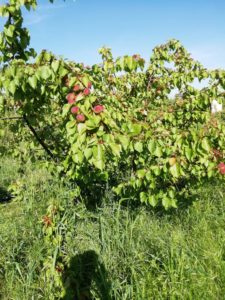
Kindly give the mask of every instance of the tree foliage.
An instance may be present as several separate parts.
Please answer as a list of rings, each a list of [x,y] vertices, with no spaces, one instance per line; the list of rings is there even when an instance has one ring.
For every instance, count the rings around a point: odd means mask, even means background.
[[[192,58],[178,40],[170,40],[166,44],[155,47],[148,64],[137,54],[115,58],[109,48],[103,48],[99,50],[103,63],[90,66],[64,60],[44,50],[38,55],[29,47],[29,33],[22,25],[21,5],[25,5],[28,10],[37,6],[36,1],[21,1],[11,0],[8,5],[3,6],[0,11],[2,16],[6,16],[7,20],[0,39],[1,60],[2,66],[0,87],[3,92],[0,105],[3,110],[16,107],[16,113],[24,121],[16,123],[15,134],[26,144],[26,149],[32,149],[41,144],[49,156],[49,162],[60,172],[77,183],[81,193],[99,194],[106,186],[110,186],[119,198],[136,200],[155,206],[176,207],[178,202],[194,185],[214,176],[223,176],[223,163],[225,152],[225,129],[223,113],[211,114],[210,106],[213,99],[223,102],[225,95],[225,70],[208,70]],[[195,82],[206,82],[203,88],[196,88]],[[24,122],[31,130],[32,135],[24,132]],[[35,57],[34,62],[29,59]]]

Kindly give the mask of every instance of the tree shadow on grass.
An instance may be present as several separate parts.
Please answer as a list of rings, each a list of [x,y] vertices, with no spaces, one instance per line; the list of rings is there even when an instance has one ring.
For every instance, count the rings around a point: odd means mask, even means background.
[[[0,188],[0,204],[3,203],[9,202],[13,197],[7,190],[1,187]]]
[[[105,300],[112,300],[110,293],[111,285],[109,281],[107,272],[102,262],[100,262],[99,258],[95,251],[89,250],[77,255],[71,259],[69,267],[66,271],[64,276],[64,280],[65,284],[66,294],[62,300],[95,300],[91,294],[91,290],[95,289],[94,290],[97,295],[98,295],[98,299]]]

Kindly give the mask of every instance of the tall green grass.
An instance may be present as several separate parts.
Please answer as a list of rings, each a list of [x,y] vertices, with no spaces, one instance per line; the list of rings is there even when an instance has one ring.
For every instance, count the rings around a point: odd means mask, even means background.
[[[43,266],[47,253],[46,245],[44,239],[42,218],[45,213],[50,200],[59,201],[66,209],[66,219],[64,223],[67,233],[61,250],[66,267],[63,275],[63,280],[66,293],[64,300],[75,299],[108,299],[125,300],[166,299],[221,300],[225,299],[225,186],[219,182],[211,182],[198,191],[198,197],[194,203],[187,208],[163,213],[153,211],[144,207],[131,207],[115,203],[108,197],[100,207],[93,209],[87,209],[83,203],[74,202],[71,196],[71,186],[63,184],[60,180],[49,174],[38,165],[20,165],[15,161],[9,158],[1,158],[0,164],[0,299],[27,300],[50,299],[50,292],[54,296],[54,290],[50,290],[42,278],[45,271]],[[10,201],[3,201],[10,185],[15,186],[20,190],[20,196]]]

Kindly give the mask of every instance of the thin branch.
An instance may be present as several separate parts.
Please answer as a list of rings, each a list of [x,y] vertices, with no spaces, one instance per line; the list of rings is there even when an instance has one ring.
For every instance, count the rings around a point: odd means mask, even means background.
[[[2,119],[2,121],[7,120],[21,120],[19,119],[23,120],[23,117],[3,117],[5,118],[0,118],[0,122]]]
[[[23,119],[36,139],[40,144],[42,147],[46,152],[54,161],[56,160],[55,157],[43,140],[39,137],[37,133],[33,127],[30,123],[25,114],[23,115]]]

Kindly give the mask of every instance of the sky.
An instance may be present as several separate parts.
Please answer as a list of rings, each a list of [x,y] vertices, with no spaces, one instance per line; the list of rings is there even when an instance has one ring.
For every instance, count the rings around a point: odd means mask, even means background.
[[[31,33],[31,45],[38,53],[43,49],[49,50],[57,55],[61,55],[65,58],[90,65],[101,61],[97,50],[103,46],[111,47],[114,56],[130,55],[138,53],[148,61],[154,47],[167,41],[172,38],[179,39],[191,54],[193,58],[198,60],[208,68],[225,68],[225,0],[108,0],[65,0],[55,0],[54,4],[50,4],[47,0],[39,0],[38,10],[29,12],[24,11],[24,21]],[[7,1],[0,0],[0,4]]]

